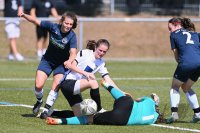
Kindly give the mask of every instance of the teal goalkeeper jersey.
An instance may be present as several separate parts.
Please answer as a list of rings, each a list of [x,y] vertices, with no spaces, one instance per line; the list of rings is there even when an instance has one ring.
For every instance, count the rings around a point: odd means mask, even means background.
[[[156,111],[155,107],[155,103],[151,98],[147,97],[143,97],[140,102],[134,101],[134,102],[131,114],[128,121],[127,125],[146,125],[155,123],[155,122],[157,119],[159,115]]]

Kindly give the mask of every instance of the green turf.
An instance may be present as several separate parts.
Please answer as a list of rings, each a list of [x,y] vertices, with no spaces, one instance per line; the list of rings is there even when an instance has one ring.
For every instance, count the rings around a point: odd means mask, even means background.
[[[161,102],[160,108],[161,112],[164,112],[165,116],[169,116],[170,112],[169,101],[169,91],[171,83],[171,78],[176,67],[176,63],[174,61],[160,62],[120,62],[108,61],[107,66],[109,70],[111,76],[119,87],[123,90],[132,94],[134,98],[143,96],[148,95],[153,92],[157,93],[160,96]],[[31,108],[19,107],[14,106],[12,107],[6,107],[0,106],[0,126],[1,132],[6,133],[14,132],[25,133],[30,132],[39,133],[60,132],[58,133],[75,132],[80,132],[84,133],[93,132],[97,133],[106,132],[116,133],[129,132],[145,132],[162,133],[169,132],[173,133],[178,132],[189,132],[185,131],[176,130],[165,128],[149,126],[110,126],[88,125],[85,126],[81,125],[77,126],[67,125],[51,126],[46,124],[45,121],[38,118],[33,117]],[[35,101],[35,97],[33,92],[34,84],[35,71],[39,62],[38,61],[16,62],[0,61],[0,102],[9,102],[19,104],[33,105]],[[195,124],[189,123],[192,117],[193,113],[188,104],[183,92],[181,92],[181,102],[179,111],[180,117],[180,122],[170,125],[184,128],[197,129],[200,131],[200,124]],[[113,100],[108,92],[101,87],[101,96],[103,107],[108,110],[112,108]],[[54,108],[59,109],[70,109],[67,102],[61,92],[55,104]],[[45,85],[44,90],[44,100],[46,100],[47,95],[51,87],[52,77],[49,79]],[[197,97],[200,93],[199,86],[199,82],[197,82],[194,87]],[[149,79],[143,80],[143,78],[158,78],[169,78],[161,80],[160,79],[154,80]],[[84,98],[88,98],[89,91],[85,91],[83,94]],[[100,76],[98,75],[98,80],[100,83]],[[122,78],[131,78],[127,80]],[[140,79],[134,79],[136,78],[142,78]]]

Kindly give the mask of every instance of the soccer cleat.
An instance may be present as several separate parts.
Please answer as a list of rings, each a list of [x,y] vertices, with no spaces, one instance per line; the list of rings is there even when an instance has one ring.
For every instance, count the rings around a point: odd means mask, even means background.
[[[109,83],[108,83],[104,80],[102,80],[101,84],[104,88],[108,88],[110,86]]]
[[[24,57],[20,54],[19,53],[15,55],[17,61],[23,61],[24,59]]]
[[[177,112],[173,112],[171,116],[172,117],[167,118],[166,120],[166,124],[170,124],[178,120],[179,118],[178,113]]]
[[[35,105],[34,103],[33,112],[33,114],[36,116],[38,116],[40,108],[43,102],[41,102],[37,101]]]
[[[47,119],[48,115],[48,112],[47,111],[43,111],[40,116],[41,119]]]
[[[12,61],[16,59],[15,58],[13,54],[9,54],[8,56],[8,60]]]
[[[200,117],[195,115],[194,115],[191,122],[194,123],[198,123],[196,122],[200,121]]]
[[[59,121],[59,119],[48,117],[47,116],[46,122],[47,124],[52,125],[56,125],[61,124]]]
[[[102,109],[97,112],[98,113],[102,113],[108,111],[103,108],[100,108]]]

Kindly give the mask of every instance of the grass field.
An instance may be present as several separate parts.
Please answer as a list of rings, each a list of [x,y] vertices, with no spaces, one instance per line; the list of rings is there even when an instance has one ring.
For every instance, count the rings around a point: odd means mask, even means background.
[[[106,132],[116,133],[127,132],[144,132],[163,133],[168,132],[172,133],[179,132],[200,132],[200,123],[194,124],[188,122],[192,119],[193,112],[187,103],[186,98],[181,91],[181,102],[179,111],[180,117],[180,121],[176,123],[170,125],[162,124],[164,126],[171,126],[169,127],[143,126],[110,126],[88,125],[85,126],[81,125],[77,126],[73,125],[67,125],[51,126],[46,124],[45,121],[38,118],[35,118],[32,114],[32,109],[27,107],[19,106],[18,104],[30,105],[31,107],[35,102],[36,100],[33,92],[34,84],[35,71],[39,61],[14,62],[0,61],[0,103],[9,102],[18,105],[14,106],[4,106],[0,105],[0,128],[2,133],[9,133],[14,132],[25,133],[29,132],[40,133],[44,133],[57,132],[61,133],[72,132],[79,132],[84,133],[93,132],[97,133]],[[160,110],[166,115],[164,116],[169,116],[170,112],[169,101],[169,91],[171,83],[171,78],[177,64],[173,61],[131,61],[133,62],[108,61],[107,66],[110,72],[111,76],[119,87],[123,90],[132,94],[134,98],[143,96],[148,95],[153,92],[157,93],[160,97],[161,101]],[[101,96],[103,107],[108,110],[112,108],[113,100],[106,90],[100,87],[101,92]],[[59,109],[70,109],[67,102],[61,92],[55,104],[54,108]],[[46,97],[49,92],[52,80],[51,81],[51,77],[47,82],[44,88],[44,100],[46,100]],[[194,89],[199,97],[200,95],[200,91],[199,82],[197,82],[194,87]],[[89,98],[88,91],[83,93],[84,98]],[[177,129],[171,129],[169,128],[180,127]],[[98,80],[100,83],[100,78]]]

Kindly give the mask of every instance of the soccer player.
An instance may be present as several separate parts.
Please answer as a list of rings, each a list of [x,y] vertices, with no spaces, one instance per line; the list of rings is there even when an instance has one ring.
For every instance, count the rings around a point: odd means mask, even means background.
[[[48,48],[46,52],[43,56],[36,72],[35,91],[35,95],[37,99],[37,101],[33,108],[33,113],[37,116],[39,112],[39,110],[43,102],[42,100],[43,94],[43,87],[47,79],[53,71],[53,79],[52,88],[47,98],[47,100],[45,106],[44,112],[48,111],[54,103],[58,95],[59,84],[61,79],[63,78],[64,73],[69,66],[71,66],[72,61],[75,59],[77,52],[77,38],[75,32],[73,31],[77,26],[77,18],[75,14],[73,13],[67,12],[69,13],[64,13],[62,16],[59,24],[54,23],[47,21],[41,21],[34,17],[24,13],[19,14],[20,17],[22,17],[36,25],[46,29],[50,34],[49,44]],[[41,113],[41,118],[43,118],[43,116]]]
[[[106,54],[110,47],[110,43],[105,39],[99,39],[97,42],[93,40],[88,41],[87,45],[87,49],[82,50],[78,53],[76,58],[69,69],[66,73],[66,75],[65,80],[61,82],[60,87],[62,92],[72,108],[73,111],[76,116],[80,116],[81,114],[79,107],[79,103],[83,101],[81,94],[84,90],[89,89],[90,89],[90,95],[93,100],[97,103],[97,111],[101,112],[105,111],[101,106],[101,101],[100,97],[99,86],[97,81],[94,75],[97,71],[101,74],[102,78],[117,88],[118,88],[110,77],[104,61],[102,57]]]
[[[155,94],[151,95],[151,97],[143,97],[136,100],[133,100],[130,96],[126,96],[122,91],[110,85],[107,82],[103,81],[102,84],[106,90],[108,90],[112,96],[115,100],[113,108],[111,111],[107,111],[102,113],[97,113],[93,115],[65,118],[54,118],[48,117],[46,121],[48,125],[49,124],[54,125],[63,124],[72,125],[89,124],[94,123],[92,124],[103,125],[145,125],[152,124],[158,122],[159,119],[161,123],[161,114],[159,118],[158,106],[159,102],[159,97]]]
[[[36,17],[49,17],[51,14],[52,16],[57,18],[58,16],[57,9],[56,11],[55,5],[53,0],[34,0],[32,4],[32,9],[31,7],[30,15]],[[46,51],[46,49],[48,41],[48,31],[45,29],[39,26],[36,26],[37,41],[36,46],[37,44],[37,54],[39,61],[42,57],[42,56]]]
[[[174,56],[178,64],[176,69],[174,73],[172,84],[170,92],[170,96],[171,112],[172,112],[171,117],[167,119],[167,123],[171,123],[179,119],[178,114],[178,106],[180,102],[180,97],[179,88],[182,87],[183,91],[185,94],[190,105],[194,112],[194,115],[192,121],[194,123],[200,120],[200,110],[198,101],[197,96],[193,90],[191,88],[193,85],[198,79],[200,75],[200,45],[199,40],[200,40],[199,36],[197,32],[195,32],[195,26],[191,21],[189,18],[181,18],[175,17],[171,19],[170,19],[168,23],[168,28],[170,32],[170,36],[171,48],[174,54]]]
[[[24,57],[18,52],[17,47],[16,39],[19,38],[20,34],[20,26],[19,28],[20,23],[18,19],[15,19],[16,16],[17,18],[17,14],[23,12],[23,8],[22,5],[21,0],[5,0],[5,4],[4,15],[6,17],[11,17],[5,21],[5,30],[7,34],[7,36],[9,40],[9,49],[8,60],[12,60],[23,61],[24,59]]]

